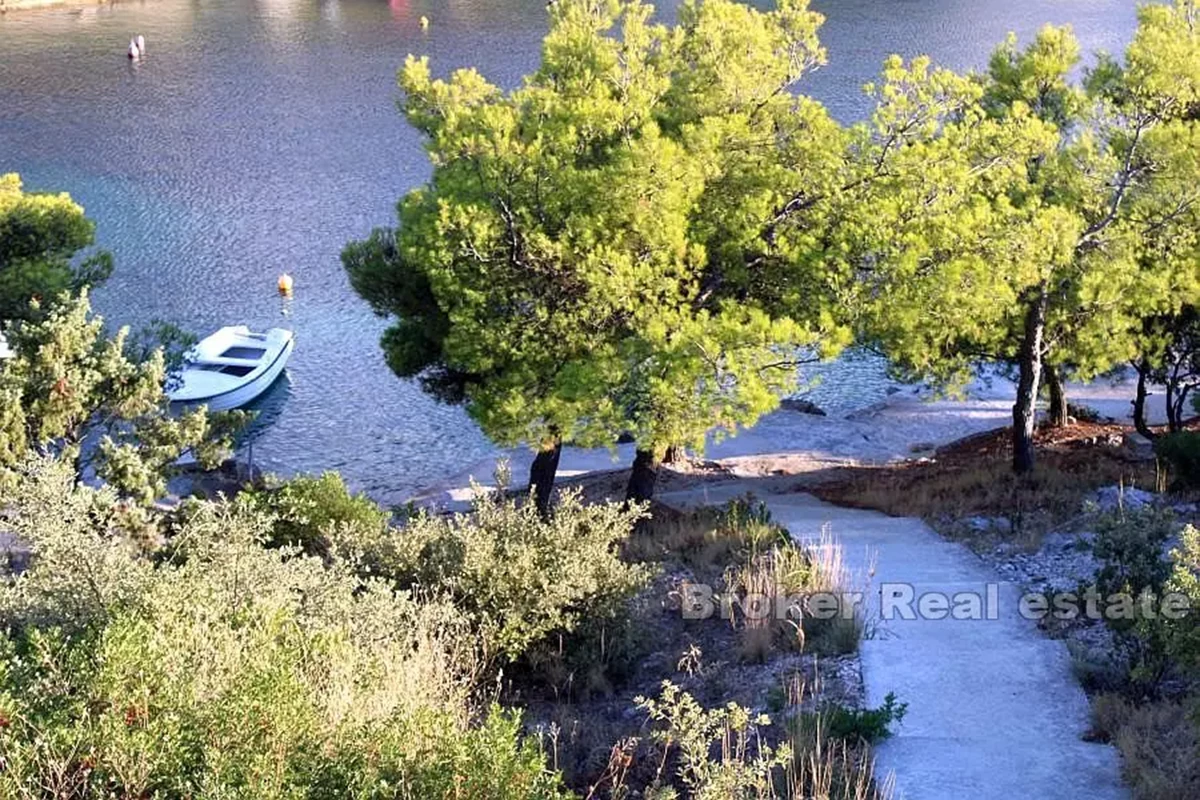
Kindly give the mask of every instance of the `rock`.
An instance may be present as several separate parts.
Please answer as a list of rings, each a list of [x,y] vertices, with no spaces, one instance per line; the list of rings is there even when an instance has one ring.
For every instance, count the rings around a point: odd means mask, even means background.
[[[1096,410],[1088,406],[1068,402],[1067,407],[1067,411],[1068,415],[1078,421],[1093,423],[1100,423],[1112,420],[1103,416]]]
[[[1121,444],[1127,456],[1136,460],[1143,461],[1149,461],[1154,460],[1155,456],[1153,444],[1148,438],[1138,433],[1127,433],[1122,438]]]
[[[982,533],[985,532],[1008,532],[1012,529],[1010,519],[1003,517],[973,516],[963,520],[964,524],[973,531]]]
[[[0,575],[6,574],[18,575],[27,569],[31,554],[28,548],[21,541],[11,534],[0,532]]]
[[[1109,486],[1097,490],[1091,501],[1102,511],[1112,511],[1121,506],[1127,509],[1140,509],[1154,504],[1156,496],[1149,492],[1132,487]]]
[[[845,415],[844,419],[852,421],[869,419],[888,408],[889,404],[887,401],[880,401],[850,412]]]
[[[821,416],[827,416],[826,412],[814,403],[806,399],[794,397],[783,398],[780,404],[781,409],[792,411],[799,413]]]

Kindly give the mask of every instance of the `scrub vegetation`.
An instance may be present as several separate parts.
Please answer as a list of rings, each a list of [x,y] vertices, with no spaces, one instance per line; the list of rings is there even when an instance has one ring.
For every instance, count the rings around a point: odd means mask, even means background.
[[[921,57],[884,62],[866,121],[844,126],[804,92],[804,76],[827,60],[808,0],[782,0],[768,11],[727,0],[686,0],[670,25],[637,0],[557,0],[536,71],[508,92],[467,67],[437,78],[428,59],[409,57],[399,75],[404,118],[426,136],[432,177],[399,201],[397,224],[346,246],[342,259],[354,289],[391,324],[381,343],[390,369],[447,402],[461,403],[494,441],[537,450],[527,492],[477,493],[470,513],[383,509],[330,474],[256,483],[235,494],[160,502],[183,454],[210,468],[226,458],[245,415],[171,411],[162,389],[176,360],[94,316],[86,293],[111,271],[82,209],[67,196],[25,192],[17,176],[0,177],[0,313],[13,354],[0,368],[0,672],[0,798],[524,798],[882,800],[892,793],[870,750],[908,711],[902,696],[864,708],[855,652],[869,622],[814,600],[854,589],[833,540],[799,543],[751,498],[685,515],[651,505],[662,457],[755,422],[795,386],[804,366],[857,343],[885,354],[898,374],[955,390],[983,363],[1003,365],[1018,379],[1012,426],[990,454],[846,476],[823,491],[840,500],[957,523],[1008,515],[1007,532],[1053,533],[1082,519],[1091,527],[1096,586],[1108,594],[1180,594],[1200,609],[1200,534],[1160,509],[1081,509],[1080,499],[1112,481],[1191,491],[1200,457],[1185,422],[1200,283],[1200,10],[1194,0],[1144,6],[1125,56],[1084,63],[1070,28],[1046,27],[1029,42],[1003,41],[982,73],[958,74]],[[1200,636],[1195,610],[1180,617],[1102,623],[1120,656],[1095,683],[1096,735],[1120,746],[1137,797],[1194,797]],[[1047,432],[1070,421],[1064,379],[1094,377],[1128,364],[1138,371],[1137,426],[1169,467],[1167,475],[1096,446],[1059,447]],[[625,435],[637,444],[625,496],[591,501],[553,484],[563,445],[610,445]],[[1146,381],[1165,380],[1174,401],[1166,430],[1145,424]],[[715,614],[689,620],[685,603],[702,585]],[[1039,432],[1035,410],[1044,382],[1053,412]]]

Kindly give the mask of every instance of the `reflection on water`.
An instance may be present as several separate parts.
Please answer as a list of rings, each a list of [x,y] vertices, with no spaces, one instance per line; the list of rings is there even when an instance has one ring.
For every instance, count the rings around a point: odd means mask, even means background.
[[[292,376],[286,368],[269,388],[261,395],[242,409],[255,415],[252,420],[241,433],[238,439],[239,449],[249,449],[282,418],[285,407],[292,394]]]
[[[117,271],[94,300],[111,321],[139,326],[160,317],[203,335],[223,325],[246,324],[259,329],[282,324],[274,278],[285,271],[296,279],[296,297],[287,323],[299,337],[278,407],[270,404],[251,435],[258,464],[282,472],[339,468],[353,484],[389,501],[463,468],[492,449],[460,410],[440,406],[388,372],[376,343],[384,325],[352,294],[337,258],[343,243],[391,220],[396,199],[429,175],[420,140],[395,113],[395,71],[409,52],[430,56],[436,71],[472,64],[494,82],[510,87],[535,66],[545,25],[545,0],[157,0],[0,16],[0,172],[20,171],[29,187],[69,190],[99,223],[99,240],[116,254]],[[1027,36],[1045,21],[1073,21],[1086,49],[1118,49],[1132,28],[1134,4],[1128,0],[1014,0],[1002,4],[963,0],[820,0],[831,64],[801,85],[844,119],[855,119],[865,108],[859,91],[888,52],[927,52],[956,67],[982,65],[992,44],[1010,27]],[[875,400],[886,390],[877,360],[853,359],[819,371],[825,379],[814,391],[816,401],[837,409]],[[146,36],[148,56],[134,65],[124,56],[128,40],[136,32]]]

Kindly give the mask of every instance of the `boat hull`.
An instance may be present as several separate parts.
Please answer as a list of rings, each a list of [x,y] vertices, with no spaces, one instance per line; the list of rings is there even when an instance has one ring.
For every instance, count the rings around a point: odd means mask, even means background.
[[[209,411],[215,412],[233,410],[244,406],[252,402],[268,390],[282,374],[289,360],[294,344],[294,339],[289,339],[271,365],[253,380],[228,391],[213,395],[191,398],[181,401],[172,401],[171,406],[175,408],[193,408],[205,405]]]

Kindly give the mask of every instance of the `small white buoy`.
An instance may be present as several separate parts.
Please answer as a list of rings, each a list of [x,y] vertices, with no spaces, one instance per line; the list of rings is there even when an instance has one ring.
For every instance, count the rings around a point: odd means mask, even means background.
[[[136,38],[136,44],[140,55],[144,56],[146,52],[146,48],[144,36],[139,34]]]
[[[136,60],[140,59],[140,51],[135,40],[131,39],[128,50],[128,58],[132,60]]]
[[[422,15],[419,20],[419,23],[422,30],[427,30],[429,26],[429,20],[426,16]]]
[[[290,297],[293,292],[293,278],[287,273],[282,273],[278,278],[277,283],[277,287],[280,294],[286,297]]]

